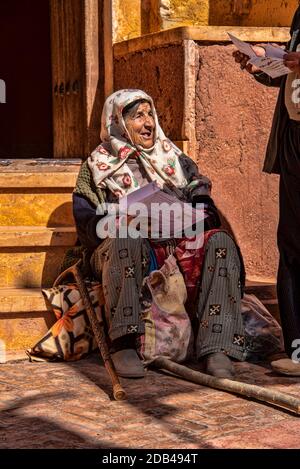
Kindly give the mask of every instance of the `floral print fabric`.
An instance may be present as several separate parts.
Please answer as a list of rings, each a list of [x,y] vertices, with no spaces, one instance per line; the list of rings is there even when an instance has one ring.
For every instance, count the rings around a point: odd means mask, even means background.
[[[151,97],[140,90],[120,90],[111,95],[106,101],[102,112],[101,129],[101,136],[102,144],[96,148],[88,159],[88,164],[93,176],[96,186],[102,189],[108,189],[119,198],[139,188],[139,183],[126,162],[129,157],[138,157],[151,181],[156,181],[161,188],[167,181],[177,187],[185,187],[187,182],[178,159],[182,152],[165,135],[158,122],[157,114]],[[154,144],[149,150],[139,146],[134,146],[130,139],[122,114],[124,107],[140,99],[144,99],[150,103],[155,121]]]

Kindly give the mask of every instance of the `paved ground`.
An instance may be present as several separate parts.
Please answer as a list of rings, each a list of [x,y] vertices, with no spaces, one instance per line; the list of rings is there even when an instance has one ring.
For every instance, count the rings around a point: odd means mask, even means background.
[[[143,380],[122,380],[129,396],[128,401],[118,402],[112,401],[110,382],[96,355],[87,359],[71,363],[31,363],[24,361],[0,365],[0,448],[171,448],[300,448],[300,418],[288,412],[222,392],[186,382],[159,372],[149,371]],[[300,378],[277,377],[266,367],[255,364],[238,363],[236,367],[240,380],[269,387],[300,397]]]

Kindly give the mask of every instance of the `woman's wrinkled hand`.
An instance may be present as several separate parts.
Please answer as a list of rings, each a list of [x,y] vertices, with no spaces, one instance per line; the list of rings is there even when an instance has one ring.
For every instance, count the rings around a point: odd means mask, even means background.
[[[300,73],[300,52],[288,52],[284,57],[284,65],[290,69],[292,71],[298,73]]]
[[[248,62],[250,58],[248,55],[244,54],[237,50],[232,54],[236,62],[240,64],[241,69],[243,70],[245,69],[248,73],[252,74],[256,73],[260,71],[256,66],[249,63]],[[265,55],[265,50],[263,46],[261,45],[256,45],[252,47],[255,53],[258,57],[264,57]]]

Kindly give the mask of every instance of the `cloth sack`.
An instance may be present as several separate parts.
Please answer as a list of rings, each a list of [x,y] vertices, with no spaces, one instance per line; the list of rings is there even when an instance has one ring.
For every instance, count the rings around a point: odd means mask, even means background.
[[[145,323],[145,334],[142,341],[140,353],[147,365],[157,357],[164,356],[176,362],[183,362],[188,358],[192,350],[193,342],[193,334],[190,320],[184,306],[187,298],[187,292],[184,279],[178,267],[175,257],[171,254],[165,261],[163,266],[158,270],[152,271],[148,277],[144,280],[144,286],[142,290],[142,312]]]
[[[73,361],[82,358],[90,353],[97,348],[97,345],[77,285],[72,283],[65,285],[61,285],[53,288],[41,290],[46,300],[51,307],[57,319],[55,323],[43,337],[30,349],[26,351],[31,361]],[[98,319],[102,317],[100,308],[103,308],[103,298],[101,285],[97,282],[92,282],[86,281],[86,286],[93,306]]]

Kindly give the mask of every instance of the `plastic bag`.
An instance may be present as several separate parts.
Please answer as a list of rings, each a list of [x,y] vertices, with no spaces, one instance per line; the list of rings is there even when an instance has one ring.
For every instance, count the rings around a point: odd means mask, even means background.
[[[282,352],[284,349],[284,344],[281,326],[255,295],[251,294],[245,294],[241,303],[241,310],[244,322],[246,341],[246,360],[260,360],[265,358],[269,355]]]

